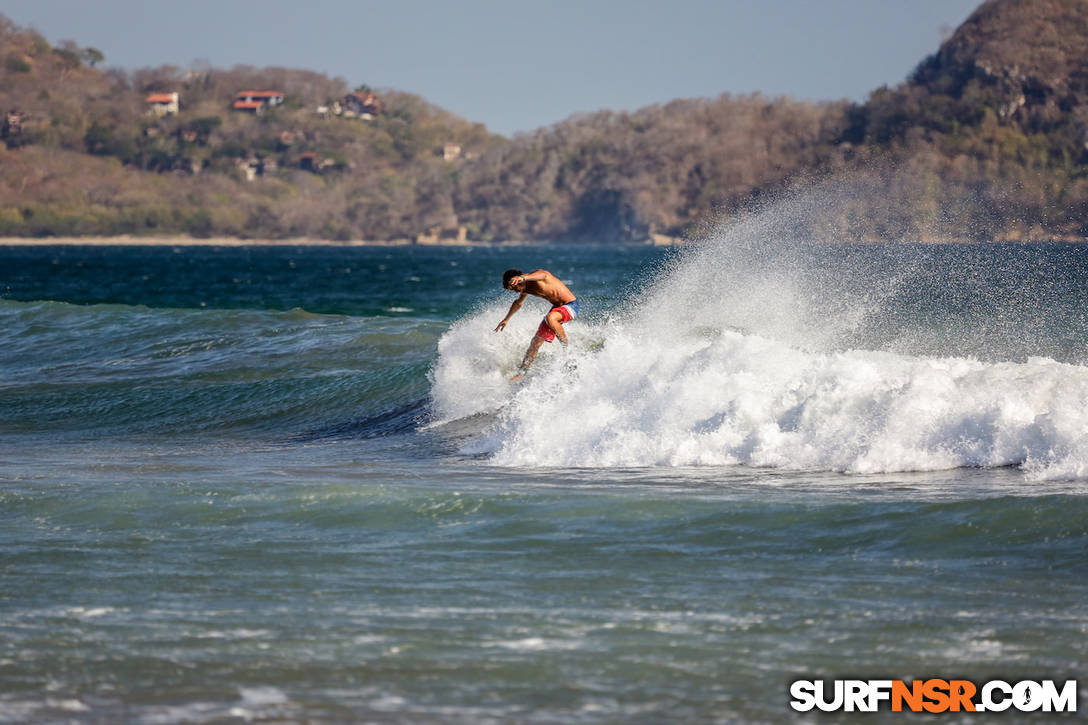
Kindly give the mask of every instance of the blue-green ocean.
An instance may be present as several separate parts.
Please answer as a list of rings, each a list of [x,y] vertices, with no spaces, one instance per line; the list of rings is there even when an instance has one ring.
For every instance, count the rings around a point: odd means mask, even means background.
[[[1088,261],[1086,245],[870,246],[751,243],[742,230],[674,251],[632,246],[335,247],[0,246],[0,723],[656,723],[836,721],[790,710],[790,681],[823,678],[1078,679],[1088,685]],[[532,297],[502,333],[493,331],[515,297],[499,284],[505,268],[548,269],[579,295],[582,317],[566,325],[571,346],[548,345],[524,382],[508,382],[548,305]],[[886,711],[865,721],[913,719]]]

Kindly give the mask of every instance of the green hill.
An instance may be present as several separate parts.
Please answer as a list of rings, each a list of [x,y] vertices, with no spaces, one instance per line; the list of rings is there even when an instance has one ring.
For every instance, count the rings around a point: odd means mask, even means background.
[[[465,155],[508,142],[409,93],[382,92],[383,112],[370,121],[314,112],[351,92],[345,81],[309,72],[279,68],[183,69],[164,67],[127,73],[90,66],[84,49],[51,47],[37,32],[20,30],[0,17],[0,109],[21,111],[21,132],[7,134],[0,151],[0,235],[53,235],[181,233],[251,237],[389,238],[447,224],[452,211],[452,167],[440,156],[445,143],[458,144]],[[258,115],[231,110],[237,92],[252,88],[280,90],[287,96],[284,104]],[[145,101],[150,94],[178,92],[181,112],[163,117],[150,116]],[[248,168],[262,172],[250,181]]]
[[[1088,6],[1080,0],[991,0],[982,4],[933,55],[923,60],[907,82],[894,89],[877,89],[865,104],[849,108],[843,142],[855,146],[867,160],[879,155],[894,159],[907,177],[904,193],[916,202],[913,212],[903,210],[902,226],[924,233],[927,215],[942,217],[937,226],[973,239],[1083,237],[1088,235]]]
[[[0,235],[166,234],[260,238],[377,239],[466,236],[471,240],[640,241],[655,233],[682,235],[806,180],[852,190],[821,209],[813,233],[847,240],[1083,238],[1088,235],[1088,4],[1080,0],[991,0],[985,3],[899,86],[875,90],[865,103],[806,103],[757,95],[676,101],[631,112],[598,111],[506,140],[403,91],[378,91],[382,107],[369,121],[328,111],[353,90],[345,81],[305,71],[277,68],[102,70],[103,52],[71,45],[58,47],[0,17],[0,110],[21,110],[19,129],[0,145]],[[231,110],[242,90],[279,90],[286,101],[257,115]],[[149,116],[147,97],[175,91],[181,99],[177,115]]]

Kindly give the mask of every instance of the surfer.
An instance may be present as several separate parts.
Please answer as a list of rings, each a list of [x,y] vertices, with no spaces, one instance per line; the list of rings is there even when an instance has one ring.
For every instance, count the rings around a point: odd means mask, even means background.
[[[521,364],[519,373],[510,380],[519,380],[531,365],[543,343],[553,341],[557,336],[564,346],[568,343],[563,324],[576,318],[579,313],[579,302],[563,282],[546,270],[540,269],[526,274],[517,269],[508,269],[503,275],[503,288],[520,293],[518,298],[512,304],[507,315],[495,329],[496,333],[503,330],[512,316],[519,310],[528,294],[546,299],[552,306],[551,310],[545,315],[532,340]]]

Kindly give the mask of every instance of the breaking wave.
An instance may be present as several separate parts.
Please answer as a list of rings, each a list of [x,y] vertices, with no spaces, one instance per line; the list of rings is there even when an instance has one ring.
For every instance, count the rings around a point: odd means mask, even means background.
[[[1034,478],[1088,477],[1088,368],[1083,365],[1085,321],[1068,262],[1056,248],[898,245],[876,246],[814,244],[790,234],[791,219],[819,199],[751,215],[681,255],[646,288],[633,291],[619,308],[586,316],[570,326],[571,350],[549,345],[526,382],[507,383],[539,318],[528,306],[502,334],[491,331],[506,309],[500,303],[456,322],[440,340],[432,380],[432,415],[437,421],[478,420],[478,426],[462,452],[485,456],[496,465],[579,467],[742,465],[865,473],[1018,465]],[[587,342],[606,337],[603,348],[589,351]]]

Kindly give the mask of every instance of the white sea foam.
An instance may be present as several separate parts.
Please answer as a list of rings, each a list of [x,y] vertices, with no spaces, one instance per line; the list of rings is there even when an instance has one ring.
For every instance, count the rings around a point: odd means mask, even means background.
[[[239,688],[240,703],[230,708],[228,714],[233,718],[240,718],[248,722],[256,720],[275,719],[277,715],[282,715],[281,708],[289,703],[289,697],[276,687]]]
[[[531,300],[502,332],[493,331],[506,312],[506,306],[494,306],[459,320],[443,335],[438,344],[438,360],[432,374],[432,411],[437,422],[447,422],[496,411],[510,399],[509,377],[513,375],[539,322],[539,316],[533,316]],[[541,316],[548,307],[541,306]]]
[[[453,418],[502,408],[493,429],[472,444],[499,465],[563,466],[720,465],[736,464],[863,473],[1018,465],[1040,478],[1088,477],[1088,368],[1037,357],[1021,363],[986,363],[964,358],[925,358],[875,351],[810,352],[757,335],[725,330],[711,337],[704,334],[657,336],[645,329],[613,329],[603,350],[574,356],[577,366],[573,371],[554,355],[520,388],[508,386],[503,375],[521,352],[471,333],[467,324],[445,337],[434,388],[439,412]]]
[[[45,703],[48,707],[71,713],[80,713],[89,711],[91,708],[81,701],[75,698],[59,699],[47,698]]]
[[[655,348],[630,339],[610,340],[607,350],[581,365],[575,378],[566,382],[547,375],[521,391],[501,422],[494,462],[511,465],[601,466],[731,464],[867,472],[941,469],[964,466],[1024,465],[1036,472],[1088,462],[1088,369],[1040,359],[1024,363],[986,364],[964,359],[923,359],[878,352],[806,353],[764,338],[725,331],[716,341],[692,340]]]
[[[62,615],[83,619],[90,619],[100,617],[114,613],[116,610],[111,607],[95,607],[89,608],[79,606],[63,609]]]
[[[884,307],[902,280],[811,268],[812,255],[798,252],[805,244],[788,238],[789,214],[753,217],[691,251],[622,312],[622,325],[579,320],[567,330],[574,341],[608,337],[604,349],[562,351],[552,344],[525,382],[511,387],[507,382],[539,318],[523,311],[503,334],[490,331],[506,309],[497,306],[459,321],[441,338],[432,391],[436,416],[445,421],[486,412],[496,413],[487,429],[466,445],[466,452],[487,454],[496,465],[578,467],[740,465],[866,473],[1019,465],[1035,479],[1088,477],[1088,367],[1040,357],[986,355],[937,358],[928,351],[913,353],[909,339],[885,339]]]

